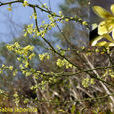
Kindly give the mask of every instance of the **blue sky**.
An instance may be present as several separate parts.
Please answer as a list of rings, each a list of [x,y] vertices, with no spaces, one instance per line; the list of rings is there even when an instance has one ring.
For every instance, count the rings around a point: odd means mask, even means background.
[[[22,32],[22,29],[24,24],[28,24],[33,23],[33,20],[30,19],[30,17],[32,14],[32,9],[28,8],[26,8],[22,7],[21,3],[19,6],[19,4],[15,4],[14,6],[13,4],[13,9],[10,13],[7,9],[9,7],[7,6],[0,7],[0,42],[5,41],[3,42],[8,42],[12,40],[14,37],[18,37]],[[60,9],[59,10],[59,5],[65,1],[63,0],[50,0],[50,2],[51,10],[58,13],[58,12]],[[44,13],[38,12],[38,16],[41,17],[37,20],[40,21],[45,20],[45,16],[46,16]],[[28,0],[31,4],[31,2],[34,3],[38,3],[38,0]],[[43,3],[47,3],[48,7],[49,5],[49,0],[43,0],[43,1]],[[12,0],[0,0],[0,2],[5,2],[10,1]],[[39,0],[41,1],[42,1],[42,0]]]

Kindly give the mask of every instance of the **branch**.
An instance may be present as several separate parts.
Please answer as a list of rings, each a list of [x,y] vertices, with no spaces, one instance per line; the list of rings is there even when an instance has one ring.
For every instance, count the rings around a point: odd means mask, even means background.
[[[77,16],[73,17],[72,18],[68,16],[64,16],[62,17],[59,15],[58,15],[50,10],[46,9],[43,8],[36,4],[35,5],[33,4],[28,3],[28,6],[33,8],[37,8],[44,12],[56,17],[59,17],[61,19],[65,19],[66,18],[70,20],[68,21],[73,21],[78,22],[84,26],[88,29],[90,29],[88,22],[85,26],[83,23],[84,21],[78,17]],[[4,3],[0,2],[0,6],[11,4],[18,3],[23,3],[23,0],[17,0],[13,1]]]
[[[38,102],[43,103],[44,102],[57,103],[68,103],[79,102],[83,102],[88,101],[88,102],[92,100],[97,100],[106,98],[112,96],[114,96],[114,93],[106,95],[99,97],[93,98],[89,98],[81,100],[77,100],[69,101],[58,101],[46,100],[48,101],[44,100],[38,100]]]
[[[110,94],[110,92],[108,88],[107,88],[103,82],[104,81],[100,81],[100,83],[104,89],[107,94]],[[94,67],[89,60],[86,55],[83,55],[87,61],[90,67],[90,68],[94,69]],[[96,78],[100,78],[100,77],[97,71],[95,70],[93,70],[94,74],[98,77]],[[111,95],[110,98],[113,104],[114,104],[114,99]]]

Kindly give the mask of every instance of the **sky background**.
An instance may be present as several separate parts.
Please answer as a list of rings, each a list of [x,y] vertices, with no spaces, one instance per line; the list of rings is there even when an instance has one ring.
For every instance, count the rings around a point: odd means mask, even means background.
[[[23,26],[24,24],[28,24],[33,23],[33,20],[30,19],[30,15],[31,16],[33,12],[31,8],[26,8],[21,5],[23,4],[14,4],[13,6],[13,10],[10,12],[7,10],[8,6],[4,6],[0,7],[0,42],[4,41],[5,42],[7,43],[8,42],[22,34]],[[47,3],[48,7],[49,5],[49,1],[50,1],[51,10],[57,13],[58,13],[60,9],[59,10],[59,5],[64,3],[64,0],[40,0],[41,1],[44,3]],[[98,5],[102,6],[107,9],[110,9],[110,5],[114,3],[114,0],[91,0],[91,8],[94,5]],[[91,9],[90,11],[90,20],[91,24],[96,22],[97,20],[98,22],[99,24],[100,18],[93,13]],[[46,15],[43,13],[39,11],[38,12],[38,17],[41,17],[37,19],[39,20],[37,21],[41,22],[42,20],[46,20]],[[34,4],[38,3],[39,4],[38,0],[28,0],[30,4],[31,3],[35,3]],[[0,2],[15,1],[13,0],[0,0]]]
[[[6,43],[10,41],[14,38],[20,36],[18,35],[22,34],[23,26],[24,24],[28,24],[33,23],[33,19],[30,19],[31,14],[32,16],[33,10],[31,8],[27,8],[22,6],[22,4],[15,4],[11,7],[13,7],[13,10],[11,12],[7,10],[8,6],[4,6],[0,7],[0,42],[6,42]],[[49,6],[51,6],[51,10],[57,13],[58,13],[60,9],[59,10],[59,5],[65,2],[63,1],[65,0],[50,0],[50,3],[49,0],[43,0],[43,3],[45,3]],[[41,22],[42,20],[46,20],[46,15],[43,13],[39,11],[38,12],[38,17],[41,17],[37,20]],[[38,0],[28,0],[29,3],[33,3],[34,4],[38,3],[39,4]],[[10,1],[12,0],[0,0],[0,2],[5,2]]]

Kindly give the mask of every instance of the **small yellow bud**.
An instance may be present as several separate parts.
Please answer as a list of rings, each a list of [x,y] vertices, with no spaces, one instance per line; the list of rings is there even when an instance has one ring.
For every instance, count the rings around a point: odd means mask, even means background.
[[[67,22],[70,20],[67,18],[64,20]]]
[[[23,6],[26,7],[24,6],[28,6],[28,1],[24,0]]]
[[[8,9],[8,11],[12,11],[12,8],[10,7],[6,9]]]
[[[82,22],[83,25],[87,25],[87,22],[85,21]]]

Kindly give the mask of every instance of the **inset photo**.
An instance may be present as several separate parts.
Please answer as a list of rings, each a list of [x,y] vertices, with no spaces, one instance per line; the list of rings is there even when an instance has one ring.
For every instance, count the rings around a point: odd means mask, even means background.
[[[103,46],[107,47],[114,46],[114,1],[112,0],[91,0],[90,3],[90,31],[89,38],[91,47],[92,46]]]

